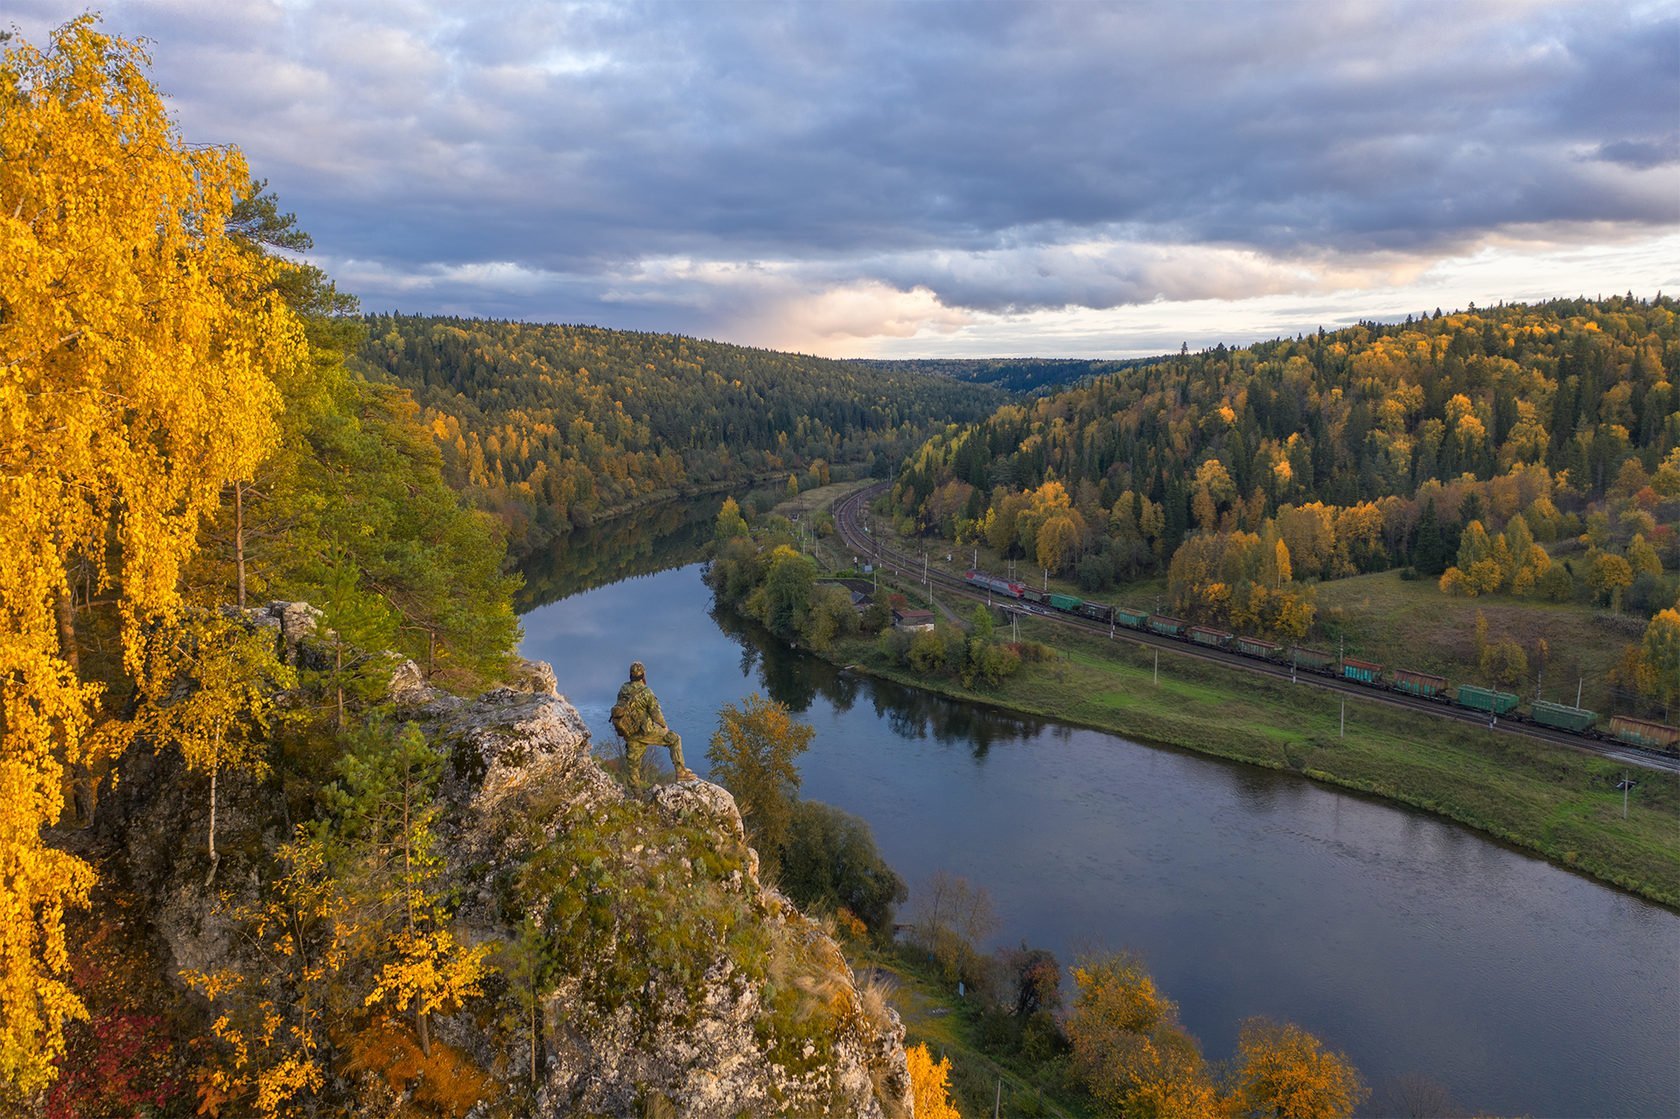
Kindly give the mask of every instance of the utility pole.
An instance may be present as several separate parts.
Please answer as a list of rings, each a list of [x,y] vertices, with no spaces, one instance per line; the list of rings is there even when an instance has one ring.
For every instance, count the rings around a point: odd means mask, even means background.
[[[1580,707],[1582,696],[1582,689],[1584,685],[1584,676],[1579,678],[1578,679],[1578,686],[1576,706],[1578,708]]]

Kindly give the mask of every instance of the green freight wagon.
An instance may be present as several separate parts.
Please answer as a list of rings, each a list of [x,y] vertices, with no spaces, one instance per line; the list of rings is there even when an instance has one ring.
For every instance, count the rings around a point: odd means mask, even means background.
[[[1114,619],[1118,624],[1137,629],[1144,629],[1149,616],[1147,611],[1136,610],[1124,607],[1115,607]]]
[[[1303,668],[1318,670],[1328,670],[1336,663],[1337,659],[1335,655],[1330,653],[1300,646],[1293,646],[1290,650],[1291,663]]]
[[[1051,593],[1048,597],[1048,604],[1053,608],[1065,612],[1076,612],[1083,603],[1082,598],[1058,593]]]
[[[1181,636],[1185,628],[1185,624],[1182,620],[1160,615],[1153,615],[1148,620],[1148,628],[1159,634],[1169,636]]]
[[[1587,730],[1597,719],[1596,713],[1575,707],[1541,700],[1536,700],[1532,706],[1532,714],[1534,721],[1542,725],[1578,733]]]
[[[1359,660],[1354,658],[1343,658],[1341,665],[1341,675],[1346,679],[1367,684],[1379,684],[1383,668],[1381,664]]]
[[[1497,715],[1504,715],[1515,708],[1519,700],[1517,695],[1483,688],[1472,685],[1459,685],[1457,693],[1457,704],[1464,707]]]
[[[1204,626],[1191,626],[1187,632],[1193,642],[1202,645],[1221,648],[1228,644],[1233,638],[1231,633]]]
[[[1680,748],[1680,728],[1645,720],[1619,715],[1612,718],[1609,725],[1609,732],[1619,740],[1636,746],[1673,751]]]
[[[1276,659],[1282,651],[1283,647],[1279,644],[1264,640],[1245,636],[1239,636],[1234,640],[1237,650],[1247,655],[1272,659]]]
[[[1409,694],[1425,698],[1434,698],[1442,695],[1448,691],[1448,680],[1442,676],[1401,669],[1393,673],[1393,684],[1396,690]]]

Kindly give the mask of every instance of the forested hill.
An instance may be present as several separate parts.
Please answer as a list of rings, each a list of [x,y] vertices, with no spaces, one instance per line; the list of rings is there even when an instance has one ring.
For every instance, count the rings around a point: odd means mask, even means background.
[[[1390,324],[1367,323],[1337,331],[1156,359],[1029,403],[1005,405],[983,423],[937,436],[906,466],[896,494],[902,512],[946,533],[987,531],[1003,548],[1033,550],[998,501],[1057,480],[1080,516],[1047,566],[1070,568],[1091,552],[1107,553],[1114,574],[1163,563],[1192,528],[1257,531],[1284,506],[1369,507],[1374,547],[1390,562],[1405,562],[1423,499],[1441,490],[1440,517],[1457,523],[1462,493],[1518,474],[1536,481],[1548,501],[1579,506],[1612,486],[1629,460],[1653,473],[1680,442],[1680,320],[1672,297],[1643,300],[1630,296],[1477,309]]]
[[[507,521],[514,550],[530,552],[554,536],[658,497],[769,476],[795,475],[802,486],[843,465],[887,475],[936,428],[949,422],[970,423],[990,414],[1005,398],[1000,390],[927,373],[887,369],[661,334],[424,316],[369,316],[364,364],[412,389],[443,454],[446,475],[475,501]]]

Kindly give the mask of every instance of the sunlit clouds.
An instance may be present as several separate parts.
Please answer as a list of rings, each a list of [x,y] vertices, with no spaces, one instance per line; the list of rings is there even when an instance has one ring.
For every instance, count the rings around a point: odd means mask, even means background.
[[[835,354],[1134,354],[1255,338],[1466,303],[1680,287],[1680,19],[1673,4],[1056,4],[713,4],[187,3],[109,3],[107,29],[150,38],[156,76],[189,140],[238,144],[316,240],[318,261],[370,308],[595,323]],[[50,0],[14,0],[6,13],[32,41],[80,9]]]

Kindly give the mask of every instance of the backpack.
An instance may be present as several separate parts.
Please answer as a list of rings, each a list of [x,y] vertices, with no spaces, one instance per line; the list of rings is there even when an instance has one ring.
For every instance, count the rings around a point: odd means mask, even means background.
[[[619,736],[627,742],[637,735],[645,733],[649,720],[645,704],[637,702],[640,697],[633,694],[616,703],[611,712],[610,723]]]

